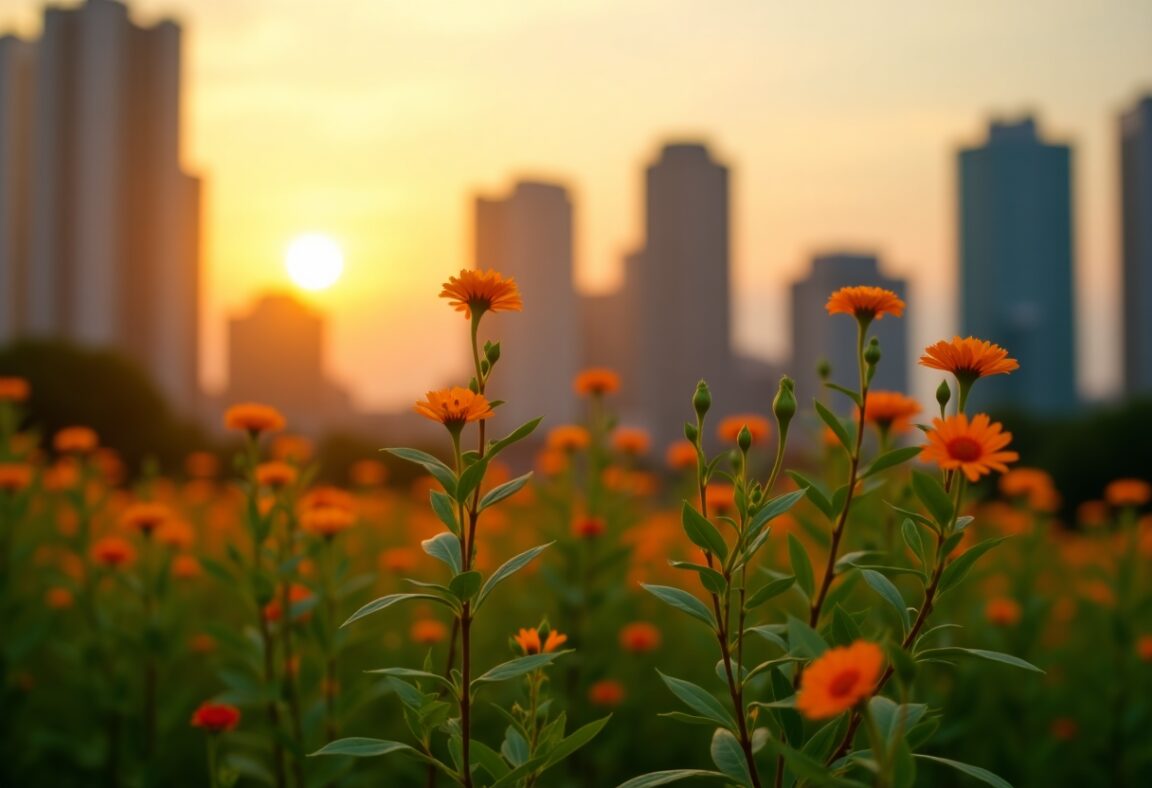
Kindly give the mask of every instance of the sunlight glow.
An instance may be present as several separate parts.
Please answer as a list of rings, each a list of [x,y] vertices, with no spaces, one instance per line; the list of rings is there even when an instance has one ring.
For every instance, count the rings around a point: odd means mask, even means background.
[[[340,278],[344,264],[343,254],[337,243],[330,237],[318,234],[307,234],[298,237],[291,242],[287,249],[285,257],[285,266],[290,277],[296,285],[306,290],[316,291],[325,289],[331,286]]]

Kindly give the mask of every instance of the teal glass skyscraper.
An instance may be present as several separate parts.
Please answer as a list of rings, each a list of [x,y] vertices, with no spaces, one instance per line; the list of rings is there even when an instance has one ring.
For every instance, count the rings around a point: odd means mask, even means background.
[[[1033,118],[1010,123],[992,122],[985,145],[962,150],[959,155],[959,271],[961,290],[961,332],[1002,345],[1020,362],[1020,369],[1011,375],[990,377],[976,388],[973,403],[983,407],[1007,406],[1042,414],[1067,412],[1076,406],[1073,276],[1073,232],[1071,198],[1071,148],[1040,140]]]

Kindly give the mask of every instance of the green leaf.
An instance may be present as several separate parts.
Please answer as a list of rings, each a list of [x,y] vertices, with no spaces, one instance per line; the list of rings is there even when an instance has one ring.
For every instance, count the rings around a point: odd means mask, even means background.
[[[875,696],[869,700],[869,710],[872,715],[877,727],[888,747],[898,738],[902,740],[909,730],[919,722],[927,712],[928,708],[927,704],[897,704],[890,699],[883,696]]]
[[[837,384],[829,382],[825,382],[825,386],[828,388],[844,394],[849,397],[854,404],[859,408],[861,405],[861,397],[858,392]]]
[[[455,694],[456,688],[449,679],[442,675],[426,671],[400,667],[383,668],[367,670],[366,673],[384,675],[395,678],[425,680],[443,685]]]
[[[902,625],[901,633],[907,633],[911,625],[907,606],[900,592],[894,584],[885,576],[876,571],[869,569],[859,569],[865,582],[885,600],[897,613]]]
[[[945,528],[950,524],[953,513],[953,506],[948,494],[936,478],[918,470],[912,470],[912,488],[917,497],[931,514],[933,518],[941,529]]]
[[[516,727],[509,725],[506,730],[500,752],[513,767],[518,767],[525,763],[531,756],[530,745],[522,733]]]
[[[450,591],[462,602],[469,600],[479,591],[483,580],[482,574],[478,571],[474,570],[459,574],[452,578],[449,584]]]
[[[510,559],[500,566],[488,579],[480,590],[476,600],[476,606],[479,607],[498,584],[525,566],[546,549],[554,543],[549,541],[548,543],[534,547]]]
[[[1006,664],[1041,674],[1046,672],[1024,659],[1012,655],[994,651],[950,646],[924,650],[914,655],[918,661],[932,659],[945,659],[953,657],[970,656]]]
[[[513,495],[521,489],[532,478],[532,472],[529,472],[508,482],[502,484],[488,492],[481,500],[479,506],[478,511],[482,511],[500,501]]]
[[[590,742],[604,728],[611,718],[611,714],[600,719],[586,724],[564,738],[545,754],[545,765],[541,770],[548,768],[566,758]]]
[[[543,419],[541,418],[535,418],[523,424],[503,439],[491,443],[486,454],[489,458],[493,457],[501,452],[509,446],[523,439],[533,432]]]
[[[461,473],[455,497],[457,501],[464,503],[480,485],[487,470],[491,457],[487,456],[473,462]]]
[[[645,584],[640,585],[647,591],[671,606],[676,608],[698,619],[715,629],[716,623],[713,614],[699,599],[688,592],[681,589],[669,586]]]
[[[694,769],[676,769],[649,773],[631,779],[617,786],[617,788],[652,788],[674,782],[695,777],[729,779],[728,775],[719,772]]]
[[[458,535],[460,530],[456,515],[456,506],[451,497],[443,491],[432,489],[430,493],[431,506],[439,519],[449,530]]]
[[[402,752],[424,759],[423,754],[409,745],[400,742],[360,737],[348,737],[331,742],[320,749],[310,754],[310,756],[327,755],[341,755],[355,757],[371,757],[383,755],[395,752]]]
[[[913,758],[944,764],[996,788],[1012,788],[1012,785],[1002,778],[991,772],[980,767],[940,757],[916,753]]]
[[[459,540],[454,533],[440,533],[434,537],[422,541],[421,546],[425,553],[439,560],[447,565],[452,569],[453,575],[459,574],[461,570],[461,548]]]
[[[792,567],[797,583],[806,596],[811,600],[815,584],[813,570],[807,551],[794,534],[788,533],[788,548]]]
[[[832,519],[835,514],[832,504],[827,495],[817,483],[796,471],[788,470],[788,475],[802,488],[809,499],[827,518]]]
[[[787,621],[787,633],[790,646],[789,653],[798,656],[813,658],[820,656],[828,649],[828,645],[820,635],[806,623],[790,615]]]
[[[450,496],[454,494],[456,487],[456,478],[454,472],[440,460],[429,454],[415,449],[405,448],[385,448],[383,451],[410,462],[420,465],[436,478]]]
[[[363,606],[358,610],[340,626],[343,627],[359,619],[401,602],[423,599],[443,604],[449,607],[453,607],[452,603],[442,597],[432,594],[410,593],[400,593],[387,595],[379,598]]]
[[[930,566],[930,560],[927,550],[927,546],[915,522],[910,518],[905,518],[902,523],[901,527],[901,531],[904,542],[912,551],[923,568],[926,569]]]
[[[716,728],[712,738],[710,752],[713,761],[720,770],[738,782],[741,786],[751,786],[752,778],[741,745],[732,732],[723,728]]]
[[[499,779],[510,771],[509,767],[500,754],[483,742],[472,739],[470,747],[471,755],[480,768],[485,770],[495,779]]]
[[[685,532],[693,543],[707,551],[718,556],[721,561],[726,560],[728,553],[727,544],[715,526],[685,501],[682,505],[682,524]]]
[[[897,466],[917,457],[922,451],[920,445],[893,449],[877,457],[860,475],[862,479],[884,470]]]
[[[473,680],[472,684],[500,682],[526,674],[548,665],[559,656],[571,652],[566,650],[562,651],[521,656],[495,666],[480,676]]]
[[[736,723],[730,712],[711,693],[699,686],[691,682],[666,675],[658,670],[660,677],[669,688],[678,698],[695,711],[712,720],[717,724],[730,730],[735,730]]]
[[[938,593],[942,594],[962,581],[979,558],[994,547],[1010,537],[999,537],[983,541],[973,546],[947,565],[941,577]]]
[[[854,447],[846,429],[840,419],[817,399],[814,399],[815,408],[820,418],[834,433],[847,452],[851,453]]]
[[[822,762],[816,760],[789,746],[775,737],[769,737],[765,742],[765,747],[773,754],[783,757],[788,767],[798,779],[816,786],[828,786],[832,788],[865,788],[863,784],[856,781],[838,777],[832,775]]]
[[[722,574],[714,569],[706,566],[690,562],[680,561],[671,561],[670,565],[676,568],[698,572],[701,582],[710,593],[719,594],[723,592],[727,584]]]
[[[745,609],[750,610],[785,592],[793,586],[796,580],[794,575],[774,580],[761,587],[748,598],[745,603]]]
[[[715,722],[711,719],[696,715],[692,715],[685,712],[677,711],[659,712],[656,716],[670,719],[687,724],[694,725],[700,725],[715,729]]]
[[[750,535],[756,535],[763,526],[776,517],[792,508],[798,501],[804,498],[806,493],[805,489],[799,489],[776,497],[766,502],[751,518],[747,530]]]

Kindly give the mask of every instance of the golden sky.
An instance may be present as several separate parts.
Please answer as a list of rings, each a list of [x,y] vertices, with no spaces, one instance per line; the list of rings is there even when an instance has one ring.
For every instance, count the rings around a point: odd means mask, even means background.
[[[668,137],[703,137],[733,170],[733,258],[737,289],[736,340],[747,351],[773,357],[788,349],[785,284],[803,271],[812,252],[840,247],[878,251],[891,272],[912,279],[913,346],[953,330],[955,148],[981,139],[988,115],[1035,111],[1047,136],[1074,144],[1082,388],[1092,396],[1110,391],[1118,381],[1116,290],[1118,252],[1116,114],[1142,93],[1152,91],[1152,5],[1145,0],[968,0],[962,3],[742,0],[719,3],[686,0],[398,2],[389,0],[140,0],[130,3],[139,22],[174,16],[185,26],[185,164],[206,177],[204,379],[212,389],[224,383],[224,321],[267,287],[288,287],[281,260],[290,238],[310,230],[334,235],[346,251],[346,270],[340,284],[311,300],[330,311],[331,367],[363,406],[400,406],[453,373],[464,326],[435,295],[445,276],[468,264],[470,198],[478,190],[502,190],[520,174],[557,179],[571,187],[576,208],[578,280],[592,290],[613,285],[621,255],[640,241],[641,170]],[[39,28],[40,0],[0,0],[0,27],[33,36]]]

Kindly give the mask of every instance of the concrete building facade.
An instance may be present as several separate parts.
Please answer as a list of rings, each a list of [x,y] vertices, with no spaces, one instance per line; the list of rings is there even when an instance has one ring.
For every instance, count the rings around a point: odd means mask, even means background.
[[[1119,124],[1120,156],[1122,270],[1123,292],[1123,376],[1125,393],[1129,396],[1152,394],[1152,96],[1146,96],[1121,115]]]

